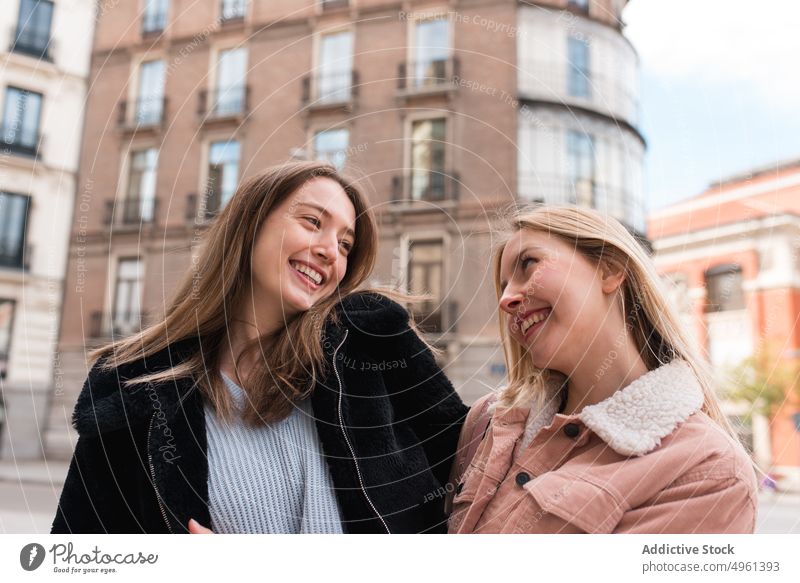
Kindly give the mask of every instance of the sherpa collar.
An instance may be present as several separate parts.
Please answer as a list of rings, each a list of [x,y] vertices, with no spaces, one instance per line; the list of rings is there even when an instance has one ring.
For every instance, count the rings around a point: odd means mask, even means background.
[[[675,360],[643,375],[630,384],[599,403],[584,408],[577,417],[616,452],[626,456],[643,456],[659,446],[662,439],[674,431],[676,427],[701,408],[704,398],[700,385],[690,365],[685,360]],[[525,433],[527,442],[556,415],[557,409],[556,399],[551,399],[544,410],[529,416]]]

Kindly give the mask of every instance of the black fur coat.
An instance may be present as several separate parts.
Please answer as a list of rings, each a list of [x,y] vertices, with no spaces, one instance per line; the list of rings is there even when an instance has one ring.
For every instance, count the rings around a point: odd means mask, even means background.
[[[351,295],[339,305],[340,324],[327,323],[322,344],[330,364],[328,373],[316,386],[311,397],[319,438],[333,481],[345,532],[360,533],[445,532],[444,492],[466,409],[425,345],[409,327],[407,310],[387,298],[372,294]],[[198,349],[197,340],[177,342],[151,357],[108,371],[93,367],[78,399],[73,418],[79,437],[52,528],[52,533],[185,533],[190,518],[209,526],[207,446],[203,398],[191,379],[125,389],[121,382],[148,372],[167,369]]]

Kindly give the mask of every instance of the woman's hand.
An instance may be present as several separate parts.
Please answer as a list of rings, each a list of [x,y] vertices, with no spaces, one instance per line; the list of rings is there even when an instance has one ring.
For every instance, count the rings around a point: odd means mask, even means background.
[[[194,519],[190,519],[188,524],[189,534],[214,534],[213,531],[201,525]]]

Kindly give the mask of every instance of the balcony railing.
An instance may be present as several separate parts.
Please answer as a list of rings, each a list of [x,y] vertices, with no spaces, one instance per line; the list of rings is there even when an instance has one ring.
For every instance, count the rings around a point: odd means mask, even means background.
[[[625,79],[623,75],[612,76],[601,74],[591,68],[584,72],[565,64],[559,67],[545,61],[524,60],[519,73],[519,93],[524,98],[541,99],[549,101],[558,101],[566,104],[577,105],[600,111],[636,124],[639,118],[639,103],[634,79]]]
[[[121,200],[111,200],[106,202],[106,207],[105,224],[121,226],[136,225],[155,223],[158,200],[151,198],[128,198]]]
[[[199,95],[198,106],[198,115],[205,120],[244,117],[249,109],[249,86],[237,86],[239,87],[221,88],[216,88],[212,90],[202,90]]]
[[[117,313],[107,313],[96,311],[91,313],[89,329],[88,331],[90,338],[98,339],[119,338],[131,335],[141,331],[146,324],[146,314],[140,312],[126,311],[121,311]]]
[[[459,62],[457,58],[452,58],[410,61],[402,63],[398,66],[398,90],[405,93],[426,92],[433,92],[443,90],[450,90],[456,86],[454,82],[459,75]]]
[[[352,70],[337,72],[319,72],[313,75],[308,75],[303,78],[302,101],[303,107],[322,107],[352,103],[357,97],[359,84],[357,71]]]
[[[447,301],[432,301],[415,304],[410,307],[410,311],[413,316],[415,322],[420,331],[427,334],[437,334],[454,333],[457,331],[458,311],[458,302],[446,300]]]
[[[161,126],[164,121],[168,102],[166,97],[158,96],[156,97],[144,97],[130,103],[126,101],[120,102],[118,112],[118,124],[120,128],[131,130],[143,128],[155,128]]]
[[[18,124],[7,124],[5,125],[0,125],[0,148],[3,152],[31,157],[35,158],[39,156],[41,145],[41,137],[37,129],[33,130],[23,127]]]
[[[320,4],[323,11],[338,9],[347,7],[349,4],[349,0],[320,0]]]
[[[205,222],[211,220],[221,211],[223,206],[221,192],[215,191],[208,191],[204,197],[198,198],[197,193],[192,193],[187,196],[186,216],[185,217],[187,222]]]
[[[430,202],[457,201],[459,197],[459,177],[457,173],[431,170],[416,170],[404,175],[395,176],[392,180],[392,197],[394,202],[402,202],[425,201]]]
[[[53,42],[49,29],[38,29],[33,27],[23,26],[25,27],[14,26],[11,30],[11,40],[10,51],[25,54],[40,59],[52,61],[51,53],[53,46]]]
[[[8,242],[5,242],[0,239],[0,268],[21,270],[25,272],[29,271],[32,262],[33,246],[30,244],[25,244],[21,249],[19,245],[12,245]]]

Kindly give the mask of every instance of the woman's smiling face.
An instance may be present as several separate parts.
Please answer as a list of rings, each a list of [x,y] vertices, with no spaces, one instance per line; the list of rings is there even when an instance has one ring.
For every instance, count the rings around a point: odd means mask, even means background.
[[[599,338],[610,301],[604,289],[603,277],[598,266],[593,264],[564,240],[546,233],[522,229],[512,236],[503,249],[500,266],[500,284],[502,291],[499,308],[507,314],[508,333],[530,356],[535,367],[542,369],[550,369],[569,374],[589,350],[592,343]]]
[[[347,271],[348,255],[355,243],[355,209],[341,185],[333,179],[322,177],[310,180],[290,195],[274,209],[262,224],[255,241],[252,257],[253,291],[260,301],[272,302],[279,307],[286,319],[309,309],[315,304],[333,294]]]

